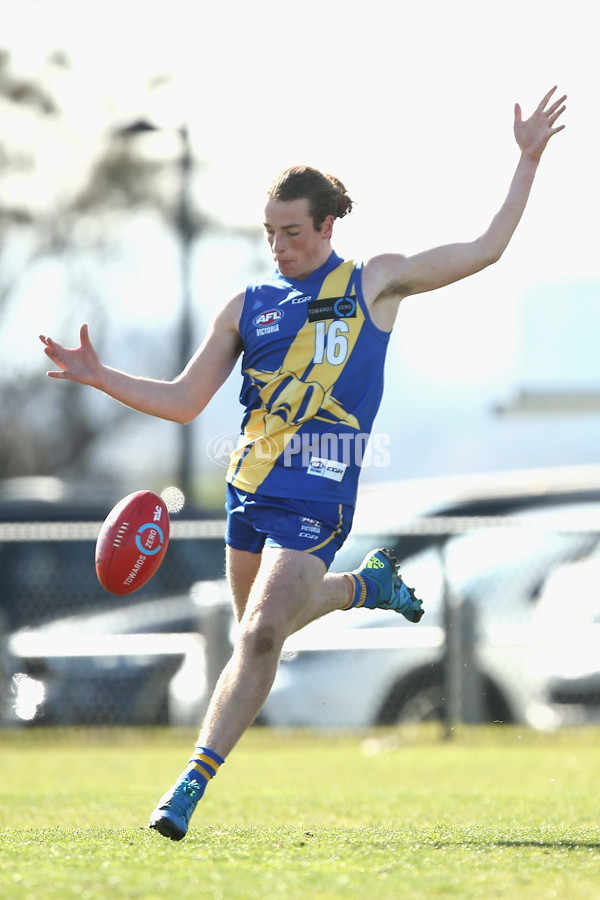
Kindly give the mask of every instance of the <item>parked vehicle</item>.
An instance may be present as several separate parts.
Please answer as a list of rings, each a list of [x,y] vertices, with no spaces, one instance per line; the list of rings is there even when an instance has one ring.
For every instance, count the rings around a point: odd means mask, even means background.
[[[360,610],[336,613],[308,626],[287,640],[273,688],[258,721],[273,726],[355,728],[449,715],[448,670],[451,663],[446,629],[449,615],[462,610],[461,642],[470,668],[461,690],[471,694],[471,708],[461,708],[468,720],[518,722],[540,728],[556,727],[568,721],[555,695],[557,670],[553,666],[559,658],[573,665],[580,655],[585,626],[570,628],[570,609],[579,599],[569,593],[551,610],[538,602],[545,582],[557,565],[574,561],[597,548],[600,535],[591,529],[599,526],[600,503],[596,499],[578,505],[564,504],[520,511],[510,518],[499,518],[497,526],[450,536],[402,560],[401,571],[408,584],[416,586],[427,613],[418,627],[394,613]],[[394,545],[394,533],[359,535],[347,542],[346,552],[360,558],[359,548]],[[600,684],[600,635],[594,635],[595,673]],[[335,567],[346,568],[342,554]]]
[[[449,672],[457,639],[468,676],[459,686],[461,713],[475,720],[516,722],[549,728],[570,720],[574,704],[561,702],[552,691],[587,649],[589,684],[599,677],[600,662],[588,624],[571,622],[578,594],[569,591],[568,604],[542,602],[555,568],[594,553],[600,536],[600,466],[445,479],[367,487],[361,492],[353,532],[335,560],[334,571],[354,569],[370,548],[387,545],[402,562],[402,576],[424,599],[426,618],[416,627],[394,613],[359,610],[332,614],[291,636],[286,643],[274,687],[257,721],[270,725],[350,728],[452,715]],[[233,624],[222,575],[222,535],[174,541],[169,550],[187,578],[197,564],[212,574],[191,590],[153,582],[138,594],[118,600],[103,593],[95,611],[64,617],[41,621],[30,618],[9,638],[12,684],[11,715],[21,722],[57,724],[160,724],[197,725],[211,685],[229,650],[222,633]],[[215,592],[209,585],[218,585],[221,633],[217,642],[198,618]],[[73,598],[72,585],[60,571],[61,584]],[[588,715],[592,704],[583,701],[583,717]],[[95,575],[87,560],[85,576]]]
[[[544,628],[544,621],[560,619],[562,638],[553,648],[541,647],[532,663],[547,686],[549,704],[557,710],[561,720],[572,725],[600,722],[600,554],[597,545],[591,555],[556,568],[545,582],[536,605],[535,625]],[[572,651],[576,644],[577,652]]]
[[[35,629],[24,628],[10,636],[8,646],[11,663],[11,694],[7,720],[13,723],[55,725],[165,725],[169,720],[169,692],[172,679],[180,673],[189,678],[200,698],[205,696],[210,669],[206,662],[206,638],[214,639],[214,627],[206,614],[212,603],[220,605],[225,593],[225,581],[199,582],[188,594],[141,602],[96,613],[88,613],[59,619]]]

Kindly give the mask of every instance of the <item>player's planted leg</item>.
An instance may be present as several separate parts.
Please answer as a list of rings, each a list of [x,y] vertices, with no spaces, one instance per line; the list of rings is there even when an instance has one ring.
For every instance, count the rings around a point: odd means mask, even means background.
[[[187,767],[169,791],[164,794],[150,818],[149,827],[154,829],[164,836],[174,840],[181,840],[186,834],[191,816],[198,802],[203,795],[207,785],[217,772],[219,767],[224,761],[220,756],[206,747],[198,746]]]
[[[149,826],[171,840],[181,840],[186,834],[191,816],[208,783],[247,728],[251,725],[267,696],[275,677],[282,647],[286,637],[294,630],[294,622],[322,585],[325,568],[322,560],[295,550],[268,548],[263,551],[260,569],[241,620],[232,656],[220,676],[208,706],[195,753],[187,767],[173,786],[161,799],[150,820]]]

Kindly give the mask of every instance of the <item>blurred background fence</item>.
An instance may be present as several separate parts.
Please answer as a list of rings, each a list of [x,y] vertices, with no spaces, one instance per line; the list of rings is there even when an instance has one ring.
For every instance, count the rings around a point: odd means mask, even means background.
[[[360,610],[330,614],[287,639],[274,687],[256,724],[349,730],[435,719],[447,735],[457,722],[515,723],[542,729],[597,722],[600,710],[600,502],[594,494],[555,504],[530,504],[507,515],[445,515],[416,517],[396,527],[365,528],[362,519],[333,564],[338,572],[355,568],[369,548],[389,546],[401,562],[402,575],[424,601],[426,616],[417,626],[390,612]],[[96,580],[93,549],[101,521],[0,522],[0,548],[3,726],[199,724],[208,695],[231,651],[234,628],[224,577],[223,520],[178,520],[174,517],[171,543],[161,569],[147,586],[123,599],[107,595]]]

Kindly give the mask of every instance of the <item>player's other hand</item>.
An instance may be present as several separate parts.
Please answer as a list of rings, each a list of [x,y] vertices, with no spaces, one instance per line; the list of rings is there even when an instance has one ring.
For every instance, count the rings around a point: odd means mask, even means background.
[[[101,368],[100,360],[90,340],[87,324],[83,324],[80,329],[80,346],[72,349],[67,348],[56,342],[48,336],[40,335],[40,339],[44,346],[44,352],[59,369],[46,372],[50,378],[66,379],[94,386],[98,384],[98,378]]]
[[[521,106],[517,103],[515,104],[514,127],[514,135],[522,153],[527,155],[534,159],[539,160],[548,142],[553,135],[564,129],[565,125],[554,125],[566,109],[565,102],[567,95],[563,95],[549,106],[547,106],[558,87],[555,86],[547,92],[534,112],[528,119],[523,120]]]

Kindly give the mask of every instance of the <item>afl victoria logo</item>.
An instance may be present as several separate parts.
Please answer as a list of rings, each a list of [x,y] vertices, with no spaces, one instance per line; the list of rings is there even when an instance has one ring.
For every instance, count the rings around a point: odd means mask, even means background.
[[[271,309],[256,316],[253,320],[253,325],[263,327],[271,325],[279,321],[283,316],[283,312],[278,309]]]

